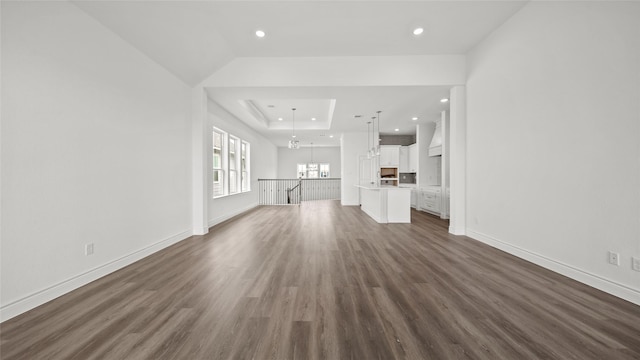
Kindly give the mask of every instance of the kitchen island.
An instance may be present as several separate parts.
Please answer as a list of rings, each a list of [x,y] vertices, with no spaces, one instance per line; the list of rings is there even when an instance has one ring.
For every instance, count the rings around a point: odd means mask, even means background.
[[[411,223],[411,189],[392,186],[355,185],[359,188],[361,209],[372,218],[379,223]]]

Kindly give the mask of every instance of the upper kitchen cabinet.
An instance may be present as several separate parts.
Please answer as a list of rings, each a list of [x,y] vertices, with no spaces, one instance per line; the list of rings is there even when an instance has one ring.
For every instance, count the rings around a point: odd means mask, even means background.
[[[418,148],[417,144],[413,144],[408,146],[401,146],[399,152],[399,164],[400,173],[416,173],[418,166]]]
[[[380,167],[399,167],[400,145],[380,145],[380,157],[379,159],[380,163]]]
[[[417,143],[409,146],[408,147],[408,172],[413,173],[417,173],[418,169],[418,147]]]

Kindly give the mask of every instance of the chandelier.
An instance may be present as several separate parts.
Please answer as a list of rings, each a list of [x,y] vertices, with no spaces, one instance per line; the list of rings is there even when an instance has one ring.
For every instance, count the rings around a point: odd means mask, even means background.
[[[366,124],[372,124],[372,130],[369,138],[369,130],[368,133],[368,142],[371,138],[371,142],[367,148],[367,157],[369,158],[376,157],[380,156],[380,132],[379,128],[380,120],[379,118],[382,111],[377,111],[377,117],[375,116],[371,117],[372,121]],[[377,139],[375,138],[376,132],[378,136]],[[377,131],[376,128],[376,119],[377,121]]]
[[[371,147],[370,148],[372,136],[370,135],[371,131],[371,121],[368,121],[367,124],[367,142],[368,140],[367,149],[367,157],[369,160],[372,156]]]
[[[288,147],[290,149],[299,149],[299,142],[296,138],[295,131],[295,112],[296,108],[292,108],[292,138],[293,139],[289,140]]]
[[[377,156],[376,155],[376,149],[375,142],[376,144],[375,137],[375,121],[376,117],[375,116],[371,118],[372,120],[371,144],[370,145],[368,152],[368,156],[369,158]]]

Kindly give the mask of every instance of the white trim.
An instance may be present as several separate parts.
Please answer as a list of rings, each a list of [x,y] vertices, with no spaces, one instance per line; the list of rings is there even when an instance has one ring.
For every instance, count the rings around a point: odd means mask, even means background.
[[[388,223],[388,221],[384,221],[384,219],[380,216],[378,216],[368,211],[364,208],[361,207],[361,210],[374,220],[379,223],[384,224]]]
[[[342,201],[342,199],[340,199],[341,201],[341,206],[359,206],[361,205],[357,202],[346,202]]]
[[[228,213],[209,220],[208,224],[209,228],[210,228],[223,222],[234,217],[252,209],[258,206],[259,204],[260,203],[256,202],[248,206],[247,207],[235,210]]]
[[[602,277],[597,275],[533,252],[507,243],[482,233],[467,229],[467,236],[518,257],[575,280],[635,304],[640,305],[640,291],[630,287]]]
[[[160,241],[141,249],[74,276],[51,286],[4,305],[0,309],[0,323],[23,313],[74,290],[120,269],[176,243],[186,239],[192,235],[191,231],[187,230]]]
[[[454,235],[459,235],[461,236],[466,235],[466,232],[464,228],[458,228],[451,226],[449,228],[449,233],[453,234]],[[476,240],[478,240],[477,238]]]
[[[450,204],[449,209],[450,225],[453,229],[452,233],[459,235],[464,234],[467,223],[466,217],[467,207],[467,183],[468,179],[467,168],[467,136],[466,101],[466,94],[464,86],[455,86],[450,89],[449,138],[449,168]]]

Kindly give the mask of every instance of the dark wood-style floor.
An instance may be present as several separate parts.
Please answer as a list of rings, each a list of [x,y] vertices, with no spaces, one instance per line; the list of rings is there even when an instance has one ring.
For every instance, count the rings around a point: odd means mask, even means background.
[[[1,324],[1,359],[450,359],[640,359],[640,307],[571,280],[470,239],[448,235],[446,222],[425,213],[412,212],[413,224],[377,224],[355,207],[342,207],[336,202],[311,202],[300,206],[260,207],[213,228],[209,235],[191,238],[22,315]]]

